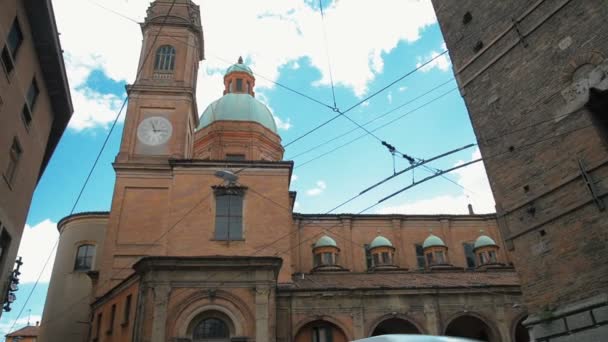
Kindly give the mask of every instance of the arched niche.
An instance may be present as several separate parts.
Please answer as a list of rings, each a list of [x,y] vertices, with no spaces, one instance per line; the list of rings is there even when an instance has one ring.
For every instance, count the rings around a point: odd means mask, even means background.
[[[446,326],[444,335],[448,336],[469,338],[489,342],[500,342],[500,337],[496,329],[491,326],[486,319],[479,315],[474,313],[463,313],[452,318]]]
[[[343,329],[336,324],[324,319],[318,319],[305,324],[298,329],[293,342],[308,342],[312,341],[319,342],[346,342],[350,340],[347,336]]]
[[[198,314],[188,325],[185,336],[191,339],[192,342],[229,342],[231,337],[237,336],[235,325],[231,318],[223,312],[215,310],[207,310]]]
[[[422,334],[422,330],[414,322],[404,318],[398,317],[387,317],[374,325],[370,332],[370,336],[377,336],[389,334]]]

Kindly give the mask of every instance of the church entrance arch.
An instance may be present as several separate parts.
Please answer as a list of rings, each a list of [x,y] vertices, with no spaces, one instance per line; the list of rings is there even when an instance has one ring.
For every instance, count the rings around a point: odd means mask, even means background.
[[[347,342],[348,340],[343,330],[334,324],[324,320],[317,320],[307,324],[300,328],[294,340],[296,342]]]
[[[225,314],[219,311],[212,310],[203,312],[195,317],[190,323],[187,331],[189,336],[192,340],[192,342],[229,342],[231,337],[235,335],[235,328],[231,319]]]
[[[384,320],[377,325],[372,332],[371,336],[376,336],[390,334],[421,334],[421,331],[411,322],[407,320],[400,318],[391,318]]]
[[[489,325],[480,318],[469,314],[465,314],[460,316],[459,316],[450,321],[445,331],[445,335],[449,336],[470,338],[481,341],[494,342],[498,342],[499,338],[490,327]]]

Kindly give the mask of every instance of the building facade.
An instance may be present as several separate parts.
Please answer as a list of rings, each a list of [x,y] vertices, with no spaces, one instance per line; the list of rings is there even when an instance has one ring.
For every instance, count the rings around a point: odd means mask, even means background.
[[[608,112],[608,28],[605,24],[608,8],[603,1],[454,1],[432,0],[449,51],[461,93],[464,98],[477,137],[496,202],[501,232],[522,282],[523,301],[530,315],[526,323],[536,341],[603,341],[608,335],[608,236],[604,197],[608,188],[607,178],[606,119]]]
[[[37,342],[40,328],[37,321],[35,326],[31,326],[28,321],[28,325],[22,328],[10,333],[5,336],[5,342]]]
[[[72,103],[53,11],[50,0],[29,0],[25,1],[9,0],[2,3],[0,14],[0,194],[0,298],[3,302],[6,296],[9,274],[12,270],[34,190],[72,114]]]
[[[199,117],[195,98],[196,72],[204,50],[199,8],[189,0],[157,0],[150,5],[142,29],[144,37],[139,66],[142,71],[134,84],[129,86],[129,102],[121,145],[114,164],[117,179],[109,213],[84,213],[64,218],[59,225],[61,237],[43,317],[40,341],[293,341],[336,342],[389,333],[417,333],[471,337],[494,342],[529,341],[521,323],[527,315],[521,307],[519,281],[511,263],[512,256],[503,245],[495,215],[404,215],[300,214],[292,212],[297,194],[289,189],[294,162],[282,160],[284,151],[271,111],[255,98],[255,75],[240,59],[226,71],[223,96],[208,106]]]

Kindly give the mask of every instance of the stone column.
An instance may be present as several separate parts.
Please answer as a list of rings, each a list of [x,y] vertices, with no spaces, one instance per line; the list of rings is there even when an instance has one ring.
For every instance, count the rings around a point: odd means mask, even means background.
[[[161,285],[153,287],[154,295],[154,303],[152,327],[151,342],[164,342],[165,340],[166,331],[165,330],[167,318],[167,307],[169,294],[171,290],[170,286],[166,284]]]
[[[266,341],[270,341],[269,336],[269,299],[270,289],[268,285],[258,285],[255,289],[255,309],[256,331],[256,341],[259,342]]]

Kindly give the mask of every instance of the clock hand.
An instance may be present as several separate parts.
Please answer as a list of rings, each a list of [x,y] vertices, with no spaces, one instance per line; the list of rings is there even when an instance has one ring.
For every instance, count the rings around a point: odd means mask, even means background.
[[[154,133],[158,132],[158,131],[155,127],[154,123],[152,121],[150,122]]]

